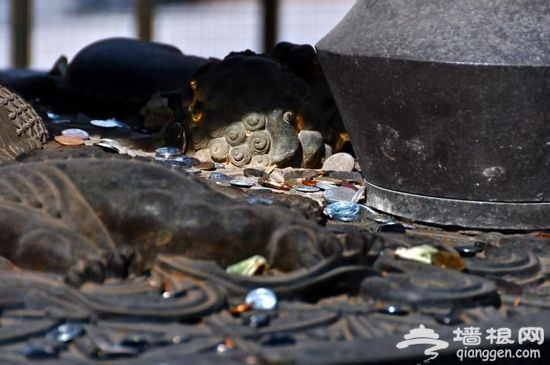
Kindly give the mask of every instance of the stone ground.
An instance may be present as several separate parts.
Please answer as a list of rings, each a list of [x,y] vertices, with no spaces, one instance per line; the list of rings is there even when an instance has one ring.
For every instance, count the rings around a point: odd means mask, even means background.
[[[519,364],[519,355],[526,357],[525,363],[547,363],[550,353],[549,287],[550,253],[548,246],[550,235],[546,232],[512,232],[476,231],[452,227],[437,227],[401,220],[362,206],[353,221],[342,220],[327,215],[327,198],[349,200],[349,195],[339,198],[326,192],[298,192],[296,184],[312,186],[315,181],[326,189],[327,182],[357,192],[364,182],[358,172],[334,172],[315,170],[264,171],[271,179],[254,177],[258,173],[239,169],[228,170],[222,165],[173,166],[153,161],[153,157],[124,157],[106,146],[67,147],[50,140],[45,148],[20,159],[21,167],[44,157],[66,159],[91,154],[97,159],[143,160],[194,180],[212,183],[211,174],[226,173],[234,177],[253,177],[253,187],[243,187],[214,182],[214,189],[236,199],[246,198],[251,207],[283,203],[306,217],[339,242],[340,249],[323,256],[316,264],[282,272],[275,267],[254,271],[253,277],[225,273],[223,265],[178,255],[158,255],[149,270],[120,279],[112,278],[101,284],[90,282],[77,286],[65,284],[58,275],[14,270],[5,262],[1,282],[0,357],[11,363],[64,364],[214,364],[299,364],[420,363],[437,353],[432,363],[483,363],[481,357],[496,356],[498,350],[511,350],[511,355],[494,358],[497,363]],[[117,140],[130,154],[146,136],[131,134],[121,129],[101,129],[78,123],[47,124],[52,136],[64,128],[77,126],[85,128],[94,136]],[[247,294],[259,287],[271,288],[277,297],[277,307],[267,309],[246,300]],[[440,337],[427,339],[429,332],[422,332],[425,345],[407,345],[408,334],[418,333],[424,325]],[[425,355],[424,350],[437,343],[448,344]],[[313,197],[312,205],[303,203],[303,196]],[[476,355],[467,349],[487,350]],[[364,198],[359,193],[356,198],[360,204]]]

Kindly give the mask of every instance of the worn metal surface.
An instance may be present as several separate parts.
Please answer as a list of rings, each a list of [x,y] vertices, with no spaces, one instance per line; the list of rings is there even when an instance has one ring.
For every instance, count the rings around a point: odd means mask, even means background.
[[[34,152],[0,168],[4,180],[25,182],[16,190],[2,183],[3,232],[22,235],[2,254],[25,267],[44,268],[42,272],[15,269],[10,262],[2,260],[0,315],[0,357],[13,364],[144,364],[217,363],[288,364],[419,363],[427,359],[423,347],[395,348],[408,332],[421,325],[433,330],[450,346],[440,351],[434,363],[461,363],[456,352],[466,348],[453,332],[458,328],[478,327],[484,337],[478,349],[535,349],[539,357],[528,361],[543,364],[550,355],[548,345],[550,329],[548,310],[550,261],[549,236],[545,231],[520,234],[476,231],[451,231],[404,222],[401,233],[377,233],[389,218],[363,209],[355,222],[326,220],[307,198],[266,192],[252,194],[233,187],[222,196],[218,186],[188,174],[186,169],[110,154],[99,149],[65,148]],[[227,273],[223,267],[237,259],[262,252],[266,243],[271,273],[247,277]],[[272,289],[279,299],[275,310],[265,312],[236,308],[243,303],[248,292],[261,287]],[[396,257],[397,249],[429,245],[446,259],[430,265]],[[504,345],[490,344],[485,338],[489,329],[509,328],[516,343]],[[519,347],[518,332],[526,327],[543,328],[542,343],[526,341]],[[164,242],[174,226],[189,227],[178,231],[179,246]],[[167,194],[175,197],[162,203],[170,208],[164,213],[153,209],[159,197]],[[89,251],[82,240],[91,240],[107,242]],[[269,240],[264,230],[280,225]],[[143,228],[159,234],[137,235]],[[512,363],[518,359],[499,359],[499,363]],[[250,226],[244,223],[251,214],[255,218]],[[51,259],[64,253],[70,260]],[[131,176],[131,180],[117,180],[117,176]],[[55,218],[55,209],[61,209],[61,218]],[[43,207],[30,204],[39,198]],[[315,245],[315,237],[326,244]],[[51,267],[64,262],[66,267]]]
[[[536,203],[493,202],[474,200],[453,199],[414,194],[382,188],[373,184],[368,184],[367,203],[385,212],[413,220],[451,226],[457,226],[484,229],[502,229],[505,218],[505,228],[517,230],[531,230],[547,226],[550,215],[550,202]]]

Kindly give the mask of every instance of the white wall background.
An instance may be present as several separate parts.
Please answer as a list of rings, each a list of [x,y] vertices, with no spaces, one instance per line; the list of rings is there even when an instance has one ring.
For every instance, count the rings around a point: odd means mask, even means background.
[[[154,34],[155,40],[175,45],[185,53],[204,56],[221,57],[232,51],[248,49],[259,51],[261,47],[261,18],[259,2],[255,0],[198,0],[183,3],[157,6]],[[62,53],[72,58],[80,48],[98,39],[115,36],[135,37],[136,27],[131,9],[127,7],[114,7],[109,10],[100,12],[76,12],[80,0],[34,0],[34,15],[32,33],[31,68],[48,69]],[[352,6],[355,0],[280,0],[279,39],[296,43],[305,43],[314,44],[334,26]],[[9,24],[9,0],[0,0],[0,68],[7,68],[10,63]]]

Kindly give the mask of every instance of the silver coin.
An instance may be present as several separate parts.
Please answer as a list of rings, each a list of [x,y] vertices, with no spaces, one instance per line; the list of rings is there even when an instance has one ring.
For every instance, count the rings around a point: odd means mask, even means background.
[[[82,334],[84,331],[84,327],[82,324],[78,323],[67,322],[67,323],[62,324],[48,332],[46,336],[60,342],[66,343],[71,341]]]
[[[90,137],[88,133],[84,130],[77,128],[68,128],[70,129],[66,129],[61,132],[61,135],[66,136],[79,138],[85,140],[89,139]]]
[[[201,173],[201,170],[197,168],[193,167],[189,167],[191,168],[186,168],[183,170],[181,171],[183,171],[190,174],[197,174]]]
[[[71,118],[66,116],[61,115],[49,112],[47,112],[47,115],[51,122],[55,124],[69,123],[72,122]]]
[[[94,145],[100,147],[104,150],[110,152],[118,152],[121,150],[121,146],[115,141],[105,140],[100,140],[96,142],[95,141]]]
[[[258,288],[251,291],[246,295],[245,299],[245,303],[251,306],[252,310],[263,310],[268,311],[276,309],[278,302],[276,295],[273,291],[267,288]]]
[[[320,188],[316,186],[298,185],[296,186],[294,186],[293,189],[298,192],[302,192],[307,193],[317,192],[321,190]]]
[[[209,175],[208,179],[213,181],[220,182],[225,182],[229,183],[230,181],[234,180],[234,178],[226,174],[219,172],[214,172]]]
[[[229,183],[233,186],[249,188],[255,185],[255,180],[249,179],[236,178],[229,181]]]
[[[104,128],[128,128],[128,125],[120,121],[114,119],[110,119],[102,120],[97,119],[95,120],[91,120],[90,123],[91,124],[97,127]]]
[[[323,190],[327,190],[336,187],[333,183],[324,182],[322,181],[318,181],[316,184],[317,187]]]
[[[345,202],[351,202],[355,195],[356,191],[350,188],[344,187],[333,187],[324,191],[324,196],[325,200],[329,203],[340,202],[340,201]]]
[[[170,158],[166,159],[157,157],[155,157],[155,161],[158,163],[171,166],[180,167],[188,169],[193,167],[193,163],[192,162],[189,158],[185,158],[184,156],[179,156],[181,157]]]
[[[158,159],[170,159],[181,156],[181,154],[182,154],[180,149],[176,147],[160,147],[155,150],[155,158]]]

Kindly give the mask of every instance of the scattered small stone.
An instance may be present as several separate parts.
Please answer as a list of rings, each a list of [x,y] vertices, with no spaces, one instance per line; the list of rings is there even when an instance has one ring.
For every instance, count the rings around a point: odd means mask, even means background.
[[[259,169],[253,168],[245,168],[243,171],[243,173],[245,177],[256,177],[266,179],[270,176],[263,171]]]
[[[439,251],[432,255],[432,264],[439,267],[443,268],[452,269],[459,271],[465,270],[465,263],[461,256],[457,252]]]
[[[215,164],[212,162],[207,162],[201,161],[198,165],[194,166],[197,168],[204,171],[211,171],[215,170]]]
[[[226,268],[226,272],[230,274],[244,276],[252,276],[256,275],[261,274],[267,269],[268,265],[267,260],[262,256],[258,255],[254,255],[254,256],[234,264],[230,265]]]
[[[233,341],[230,339],[228,339],[224,342],[217,345],[216,350],[218,354],[222,354],[231,353],[234,349],[235,346],[234,345]]]
[[[355,164],[355,160],[353,156],[349,154],[344,152],[333,154],[333,155],[326,159],[323,165],[323,169],[329,171],[353,171]]]
[[[290,190],[290,187],[284,183],[272,180],[264,180],[260,182],[262,186],[278,190]]]
[[[249,312],[252,309],[250,305],[248,304],[242,303],[237,305],[236,305],[229,308],[230,313],[235,316],[237,316],[243,313]]]
[[[284,172],[284,180],[286,181],[300,179],[311,179],[319,176],[322,174],[320,171],[311,169],[289,169]]]
[[[432,264],[432,256],[439,250],[431,245],[423,244],[425,245],[421,245],[408,248],[402,247],[395,250],[395,255],[400,258],[418,262],[426,264]]]
[[[317,186],[317,182],[314,180],[300,179],[302,180],[302,184],[306,186]]]
[[[303,130],[299,132],[298,137],[301,143],[303,153],[302,166],[308,168],[316,168],[322,165],[321,161],[325,155],[325,150],[324,146],[323,137],[321,133],[317,131],[307,130]]]
[[[285,181],[285,177],[283,171],[280,169],[275,169],[270,173],[269,177],[271,181],[272,180],[279,183],[284,183]]]

